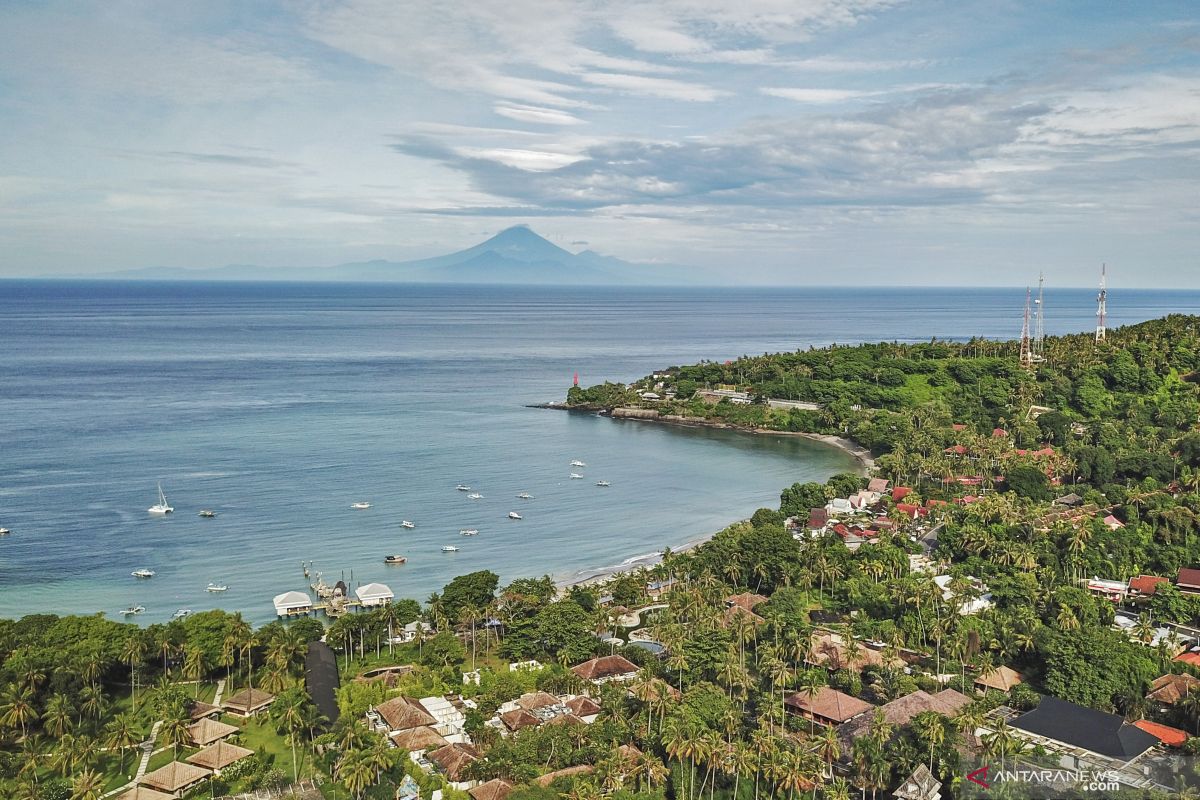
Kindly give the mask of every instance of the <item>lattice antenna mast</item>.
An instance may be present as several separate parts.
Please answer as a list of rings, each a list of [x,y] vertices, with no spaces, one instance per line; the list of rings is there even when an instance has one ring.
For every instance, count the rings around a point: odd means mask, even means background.
[[[1020,360],[1020,364],[1024,367],[1031,368],[1033,363],[1033,355],[1031,345],[1030,327],[1031,315],[1031,291],[1027,286],[1027,292],[1025,304],[1021,339]]]
[[[1107,299],[1106,278],[1106,265],[1102,265],[1100,284],[1100,288],[1097,300],[1098,304],[1097,317],[1098,320],[1095,337],[1097,343],[1106,340],[1106,332],[1107,312],[1106,303]]]
[[[1044,274],[1039,273],[1039,292],[1036,301],[1036,328],[1032,346],[1032,360],[1038,362],[1044,361],[1044,343],[1045,339],[1044,322]]]

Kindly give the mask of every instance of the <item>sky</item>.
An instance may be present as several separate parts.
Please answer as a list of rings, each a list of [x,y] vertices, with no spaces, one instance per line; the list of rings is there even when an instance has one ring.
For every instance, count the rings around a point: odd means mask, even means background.
[[[145,0],[5,0],[0,5],[0,277],[75,274],[156,266],[310,266],[378,258],[406,261],[461,249],[513,224],[524,224],[571,251],[587,248],[632,261],[700,265],[749,283],[1026,285],[1044,270],[1049,285],[1094,285],[1105,261],[1112,286],[1200,286],[1200,7],[1194,2],[1018,2],[1014,0],[439,0],[382,0],[162,3]]]

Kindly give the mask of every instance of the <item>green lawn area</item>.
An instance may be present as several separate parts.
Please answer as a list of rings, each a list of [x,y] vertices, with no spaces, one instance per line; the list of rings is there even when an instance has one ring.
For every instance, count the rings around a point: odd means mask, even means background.
[[[254,751],[275,767],[283,771],[290,779],[293,774],[293,764],[291,748],[283,737],[276,732],[273,722],[263,715],[243,722],[226,719],[225,721],[238,725],[241,729],[241,733],[237,735],[237,744]],[[311,765],[298,746],[296,755],[300,762],[298,771],[301,778],[310,777]]]

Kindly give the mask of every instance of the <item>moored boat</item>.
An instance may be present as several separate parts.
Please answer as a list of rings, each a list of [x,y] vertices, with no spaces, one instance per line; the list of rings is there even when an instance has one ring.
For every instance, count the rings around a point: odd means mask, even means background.
[[[457,546],[449,545],[444,545],[440,548],[442,552],[456,552],[460,550]]]
[[[172,620],[183,619],[189,616],[193,613],[191,609],[178,609],[172,616]]]
[[[570,466],[575,467],[585,467],[586,463],[580,460],[573,460],[570,462]]]
[[[213,583],[211,582],[207,585],[206,590],[207,592],[214,593],[224,592],[228,590],[228,585]]]
[[[522,492],[515,496],[519,499],[527,500],[533,499],[533,496],[527,492]]]
[[[407,563],[407,557],[400,555],[387,555],[384,560],[385,564],[398,565]]]
[[[214,518],[218,515],[214,511],[205,509],[199,512],[198,516],[204,518]]]
[[[609,481],[605,480],[597,481],[596,485],[600,487],[607,487],[611,485]]]
[[[140,605],[135,605],[122,610],[118,613],[125,616],[141,614],[145,611],[145,607]]]
[[[10,534],[11,532],[10,530],[6,528],[0,527],[0,536],[5,536]]]
[[[478,535],[479,531],[478,529],[461,529],[459,534],[466,536],[471,536]]]
[[[467,495],[468,499],[476,500],[478,499],[482,499],[483,495],[479,493],[471,493]]]
[[[523,519],[522,515],[514,511],[510,511],[508,514],[508,519],[519,520]]]
[[[138,578],[151,578],[155,576],[155,571],[147,568],[140,568],[131,572],[131,576]]]
[[[457,491],[469,492],[472,489],[469,485],[459,484],[455,487]]]
[[[569,477],[571,478],[569,479],[582,479],[584,476],[578,473],[571,472]]]
[[[351,509],[363,510],[368,509],[372,506],[369,502],[362,501],[351,504]]]
[[[400,523],[400,527],[408,529],[411,529],[415,528],[415,524],[408,520],[404,520]]]

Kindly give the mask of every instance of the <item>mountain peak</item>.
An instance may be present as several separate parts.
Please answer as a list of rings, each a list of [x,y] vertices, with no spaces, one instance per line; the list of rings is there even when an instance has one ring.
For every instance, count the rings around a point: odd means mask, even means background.
[[[468,249],[465,253],[473,254],[490,251],[502,255],[507,258],[525,262],[565,262],[573,259],[573,254],[539,235],[526,225],[517,225],[505,229],[480,244]]]

